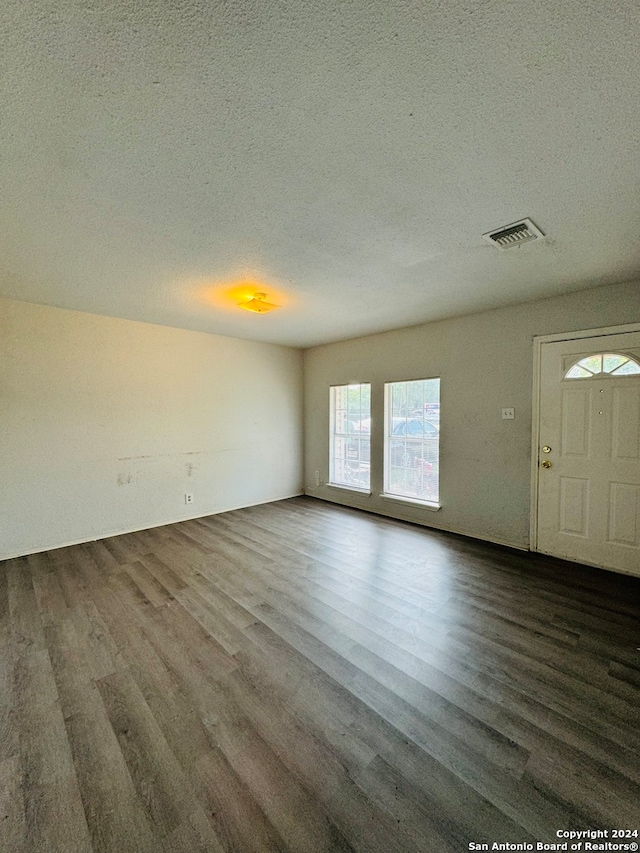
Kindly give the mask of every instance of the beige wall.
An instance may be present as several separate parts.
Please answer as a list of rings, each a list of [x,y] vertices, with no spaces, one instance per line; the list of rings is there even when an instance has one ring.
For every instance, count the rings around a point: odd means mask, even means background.
[[[324,499],[520,547],[529,546],[530,451],[534,336],[640,322],[640,282],[580,292],[561,297],[361,338],[305,350],[305,480],[307,493]],[[382,481],[383,382],[441,376],[441,510],[437,513],[381,499]],[[314,484],[314,471],[319,470],[322,484],[327,483],[329,459],[329,385],[350,382],[372,382],[372,495],[368,497]],[[515,421],[501,421],[501,407],[516,407]]]
[[[302,354],[298,350],[0,299],[0,558],[16,555],[290,496],[301,492],[302,446]],[[195,495],[192,506],[184,505],[185,492]]]
[[[302,354],[297,350],[0,299],[0,558],[290,496],[301,492],[302,429]],[[305,484],[309,495],[521,547],[528,545],[532,363],[532,337],[538,335],[640,321],[640,283],[615,286],[319,347],[305,351]],[[443,508],[436,514],[382,500],[381,438],[383,382],[432,376],[442,377],[441,490]],[[373,382],[373,495],[368,498],[314,485],[315,469],[326,484],[328,473],[328,386],[353,381]],[[502,406],[516,407],[516,421],[500,420]],[[194,493],[194,504],[184,505],[184,492]]]

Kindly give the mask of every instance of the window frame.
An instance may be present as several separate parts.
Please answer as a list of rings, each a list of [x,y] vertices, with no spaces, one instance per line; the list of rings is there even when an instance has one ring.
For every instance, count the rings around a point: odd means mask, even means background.
[[[436,476],[437,496],[435,500],[421,498],[414,495],[400,493],[391,490],[389,479],[391,475],[391,443],[394,438],[394,417],[391,410],[392,404],[392,392],[393,386],[408,384],[415,382],[425,382],[437,380],[438,384],[438,421],[440,421],[441,401],[440,389],[441,377],[436,376],[390,381],[384,383],[384,414],[383,459],[383,491],[380,497],[386,500],[413,505],[434,511],[441,510],[439,465],[440,459],[440,430],[438,425],[436,452],[437,450],[437,469]],[[403,435],[405,441],[409,436]]]
[[[338,437],[348,439],[350,432],[336,433],[336,398],[338,389],[358,388],[368,387],[369,391],[369,402],[368,417],[360,420],[368,419],[371,424],[371,393],[372,387],[370,382],[349,382],[330,386],[330,419],[329,442],[329,477],[327,485],[331,488],[339,489],[366,495],[371,495],[371,428],[367,435],[369,443],[369,461],[365,463],[368,467],[367,475],[368,479],[367,485],[359,485],[354,482],[344,482],[334,478],[336,469],[335,464],[337,459],[335,438]],[[354,436],[361,442],[362,435]],[[357,453],[361,453],[361,443]],[[362,406],[359,413],[362,414]],[[360,460],[360,465],[364,464]]]

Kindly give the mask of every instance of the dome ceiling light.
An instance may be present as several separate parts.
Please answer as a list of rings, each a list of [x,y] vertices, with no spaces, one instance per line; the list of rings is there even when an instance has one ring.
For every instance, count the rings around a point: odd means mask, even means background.
[[[256,292],[249,300],[239,303],[240,307],[246,310],[257,313],[264,314],[281,307],[281,306],[265,301],[266,299],[266,294],[261,292]]]

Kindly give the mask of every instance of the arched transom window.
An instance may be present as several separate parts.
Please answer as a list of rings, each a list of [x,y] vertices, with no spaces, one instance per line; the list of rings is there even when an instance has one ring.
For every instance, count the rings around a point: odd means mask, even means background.
[[[607,375],[616,377],[636,375],[640,374],[640,364],[630,356],[613,353],[600,353],[583,358],[573,365],[565,374],[565,379],[574,379],[599,377]]]

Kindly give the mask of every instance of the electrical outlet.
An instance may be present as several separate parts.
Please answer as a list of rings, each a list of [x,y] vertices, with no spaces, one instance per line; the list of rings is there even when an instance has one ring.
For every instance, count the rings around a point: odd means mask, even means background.
[[[317,488],[320,484],[320,474],[318,470],[316,470],[315,473],[315,485]]]
[[[502,419],[515,419],[515,409],[512,407],[508,407],[506,408],[502,408]]]
[[[193,502],[193,493],[185,493],[184,498],[185,505],[186,504],[192,504]]]

